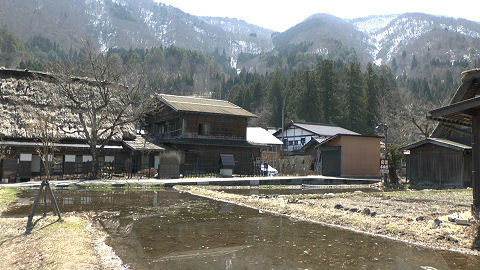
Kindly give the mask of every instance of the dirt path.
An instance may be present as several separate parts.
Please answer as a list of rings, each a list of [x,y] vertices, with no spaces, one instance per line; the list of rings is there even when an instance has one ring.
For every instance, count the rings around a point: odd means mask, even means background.
[[[90,227],[90,217],[86,214],[65,215],[62,222],[58,222],[56,217],[51,213],[46,217],[36,216],[33,220],[38,220],[31,234],[24,235],[27,217],[8,217],[0,216],[0,248],[2,255],[0,262],[0,269],[122,269],[121,263],[110,248],[103,243],[104,234]],[[9,203],[16,199],[16,190],[0,188],[0,213],[6,209]]]
[[[177,189],[189,192],[193,194],[234,203],[295,218],[380,236],[434,248],[455,250],[464,253],[480,255],[480,251],[478,251],[480,234],[478,225],[464,226],[448,221],[447,215],[461,212],[468,213],[472,200],[472,189],[405,191],[367,193],[357,192],[338,193],[265,196],[251,195],[238,195],[217,190],[225,187],[203,186],[176,186]]]

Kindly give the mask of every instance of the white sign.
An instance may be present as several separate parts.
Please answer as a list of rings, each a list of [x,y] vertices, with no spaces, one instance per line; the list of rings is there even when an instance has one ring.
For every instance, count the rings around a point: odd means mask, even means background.
[[[71,163],[75,162],[76,158],[76,156],[74,155],[65,155],[65,162]]]
[[[32,154],[20,154],[20,161],[32,161]]]

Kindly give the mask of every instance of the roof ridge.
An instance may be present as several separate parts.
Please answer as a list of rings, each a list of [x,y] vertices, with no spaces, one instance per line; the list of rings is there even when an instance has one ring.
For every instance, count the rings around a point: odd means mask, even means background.
[[[341,127],[335,124],[322,123],[308,122],[302,122],[300,121],[296,122],[294,121],[291,123],[296,124],[306,124],[313,125],[326,126]]]
[[[159,95],[175,97],[188,98],[202,100],[215,101],[219,101],[226,102],[235,106],[239,107],[239,106],[232,103],[227,100],[219,99],[207,98],[191,96],[177,95],[167,94],[159,93]]]

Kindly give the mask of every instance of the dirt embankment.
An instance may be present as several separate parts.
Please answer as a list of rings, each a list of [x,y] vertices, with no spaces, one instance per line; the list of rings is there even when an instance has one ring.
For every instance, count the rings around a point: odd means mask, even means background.
[[[104,234],[91,228],[89,214],[65,215],[59,223],[57,217],[50,213],[44,219],[39,215],[33,219],[37,222],[30,235],[24,235],[27,217],[6,217],[1,215],[11,202],[16,200],[17,191],[13,189],[0,188],[0,248],[2,255],[0,262],[0,269],[118,269],[123,267],[110,248],[103,243]],[[36,214],[42,214],[40,209]]]
[[[432,190],[415,190],[367,193],[350,191],[346,193],[303,194],[297,195],[259,195],[238,195],[217,190],[226,187],[200,186],[177,186],[176,188],[193,194],[230,202],[299,219],[390,238],[428,247],[453,250],[465,253],[480,255],[480,231],[478,225],[473,224],[469,226],[459,225],[449,221],[447,216],[456,213],[468,213],[472,202],[472,189]]]

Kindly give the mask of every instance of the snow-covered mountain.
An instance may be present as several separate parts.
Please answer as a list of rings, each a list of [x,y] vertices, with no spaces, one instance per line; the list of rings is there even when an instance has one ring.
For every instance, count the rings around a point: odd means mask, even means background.
[[[59,43],[67,48],[71,46],[78,47],[83,39],[87,37],[93,37],[104,47],[121,47],[126,48],[162,46],[174,45],[189,49],[193,49],[209,53],[216,51],[223,53],[227,56],[237,57],[240,52],[258,54],[272,49],[270,35],[272,31],[252,25],[240,20],[213,18],[202,18],[188,14],[177,8],[149,0],[81,0],[75,1],[53,0],[26,0],[22,1],[0,0],[0,24],[26,41],[36,35],[41,35]]]
[[[284,32],[277,33],[238,19],[194,16],[174,7],[148,0],[79,0],[75,1],[53,0],[0,0],[0,25],[25,40],[40,35],[60,44],[65,48],[79,47],[82,39],[89,37],[96,39],[103,47],[142,48],[173,45],[189,49],[220,55],[222,59],[229,59],[232,66],[236,65],[239,56],[243,53],[252,56],[278,52],[290,45],[303,44],[309,47],[304,51],[327,57],[340,58],[345,61],[358,60],[364,63],[372,61],[378,64],[394,64],[401,69],[410,64],[414,56],[419,60],[425,62],[447,62],[470,61],[479,57],[480,47],[480,24],[472,21],[422,14],[405,14],[372,16],[354,19],[343,19],[327,14],[315,14]]]
[[[373,49],[368,52],[377,64],[389,62],[407,47],[425,47],[417,43],[433,33],[440,35],[426,42],[431,50],[431,45],[438,42],[449,41],[442,38],[447,38],[448,34],[458,35],[459,39],[480,39],[480,24],[462,19],[458,19],[415,13],[407,13],[409,14],[397,15],[373,16],[349,20],[356,28],[356,29],[368,35],[368,42]],[[471,50],[478,51],[480,48],[476,47],[471,47],[464,51],[462,57],[469,57]],[[453,62],[459,55],[450,53],[446,52]]]

